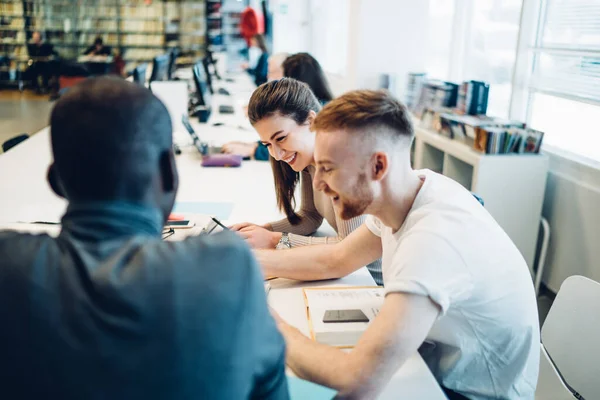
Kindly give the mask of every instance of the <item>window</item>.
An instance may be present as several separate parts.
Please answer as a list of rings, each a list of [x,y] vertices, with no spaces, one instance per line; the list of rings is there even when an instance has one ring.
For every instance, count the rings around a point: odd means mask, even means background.
[[[425,62],[428,78],[448,80],[458,83],[467,80],[479,80],[488,82],[490,86],[488,105],[488,115],[508,118],[512,88],[512,81],[517,49],[522,0],[430,0],[427,57]]]
[[[348,44],[347,41],[349,32],[348,28],[349,22],[349,5],[347,0],[310,0],[310,7],[311,21],[313,34],[312,43],[313,55],[320,63],[325,71],[342,76],[346,73]],[[327,31],[326,35],[320,34]]]
[[[600,102],[600,3],[596,0],[544,0],[542,4],[539,34],[536,45],[532,50],[534,54],[533,72],[531,86],[534,91],[546,92],[561,96],[571,97],[579,100]]]
[[[453,29],[453,23],[455,8],[455,4],[454,0],[430,0],[429,5],[429,14],[427,36],[427,53],[425,62],[427,77],[434,79],[451,80],[450,72],[451,44]]]
[[[589,158],[600,161],[600,137],[597,126],[600,116],[600,3],[596,0],[540,0],[538,34],[533,45],[529,49],[531,76],[529,83],[529,126],[545,132],[544,143]]]
[[[563,150],[569,153],[600,161],[600,130],[598,126],[600,119],[600,107],[590,104],[536,92],[531,98],[531,112],[529,124],[532,128],[545,132],[544,144]]]
[[[472,5],[471,30],[467,35],[467,43],[464,62],[463,75],[463,80],[479,80],[488,82],[490,86],[488,105],[488,115],[508,118],[512,85],[512,78],[516,57],[522,0],[473,0]]]

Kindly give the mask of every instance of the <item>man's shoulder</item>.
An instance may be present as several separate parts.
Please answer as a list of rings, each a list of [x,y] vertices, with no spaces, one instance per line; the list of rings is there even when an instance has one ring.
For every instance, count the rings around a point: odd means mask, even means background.
[[[46,260],[49,254],[54,254],[58,252],[58,247],[56,243],[56,239],[46,234],[39,234],[25,233],[13,231],[0,231],[0,276],[6,277],[26,276],[29,270],[40,260]],[[13,282],[10,279],[5,282]]]
[[[28,249],[32,247],[36,247],[43,243],[51,243],[55,241],[54,238],[45,233],[41,234],[28,233],[6,230],[8,231],[0,231],[0,253],[4,254],[16,252],[22,249]]]

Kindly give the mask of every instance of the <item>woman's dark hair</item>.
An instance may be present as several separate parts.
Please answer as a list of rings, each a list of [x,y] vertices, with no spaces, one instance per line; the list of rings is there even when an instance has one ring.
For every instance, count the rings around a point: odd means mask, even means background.
[[[251,96],[248,107],[248,116],[251,123],[253,125],[265,118],[277,115],[293,119],[299,125],[306,124],[311,110],[317,113],[322,109],[319,102],[307,84],[290,78],[284,78],[280,80],[268,82],[258,87]],[[301,217],[294,211],[296,203],[294,195],[296,186],[299,180],[299,174],[295,171],[285,161],[278,161],[274,158],[270,157],[274,178],[278,208],[285,213],[287,218],[292,225],[296,225],[301,221]]]
[[[317,60],[308,53],[298,53],[287,57],[283,64],[283,73],[285,77],[290,77],[305,83],[309,86],[319,101],[324,104],[332,100],[333,96],[323,71]]]
[[[253,37],[256,41],[259,47],[263,53],[268,53],[266,42],[266,41],[263,35],[261,34],[255,34]]]

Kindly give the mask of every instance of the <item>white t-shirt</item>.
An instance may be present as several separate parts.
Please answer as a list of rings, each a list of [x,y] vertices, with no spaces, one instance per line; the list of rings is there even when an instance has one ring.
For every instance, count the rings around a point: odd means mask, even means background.
[[[533,399],[538,375],[540,338],[536,301],[531,277],[526,263],[517,248],[491,216],[466,189],[450,179],[428,170],[417,171],[425,180],[404,223],[396,233],[372,216],[367,217],[366,226],[376,235],[381,237],[383,250],[383,279],[386,293],[403,292],[429,296],[441,309],[441,314],[428,335],[428,340],[436,343],[433,349],[423,349],[422,355],[440,384],[471,399]]]

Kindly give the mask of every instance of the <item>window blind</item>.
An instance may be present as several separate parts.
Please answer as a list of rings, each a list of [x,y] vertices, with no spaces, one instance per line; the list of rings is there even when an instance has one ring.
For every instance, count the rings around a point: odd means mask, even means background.
[[[541,0],[542,9],[538,34],[537,45],[531,49],[533,54],[533,68],[530,86],[531,90],[573,99],[600,104],[600,0]]]

